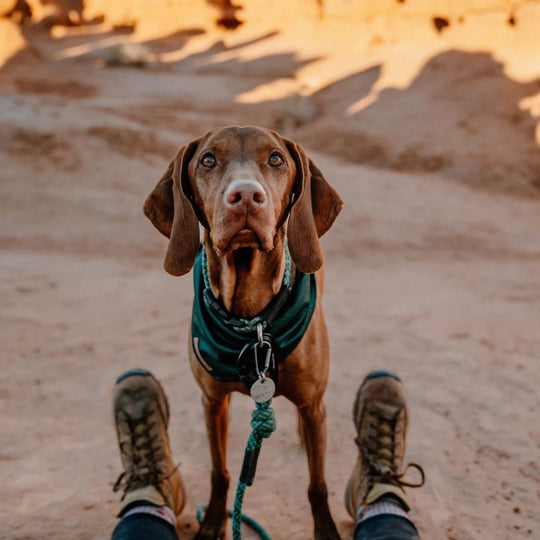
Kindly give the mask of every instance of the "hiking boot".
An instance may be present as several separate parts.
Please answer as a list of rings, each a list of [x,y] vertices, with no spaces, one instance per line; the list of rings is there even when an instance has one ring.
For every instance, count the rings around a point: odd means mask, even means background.
[[[422,476],[419,484],[410,484],[404,481],[402,468],[405,449],[408,414],[403,386],[398,376],[386,371],[376,371],[369,374],[362,383],[357,393],[353,409],[353,418],[357,433],[356,443],[359,449],[358,459],[348,483],[345,498],[346,507],[351,516],[355,517],[360,507],[368,505],[381,498],[397,498],[405,510],[409,510],[403,486],[418,487],[424,484],[424,472],[417,464],[407,465],[417,468]]]
[[[124,490],[120,515],[135,501],[144,501],[171,508],[176,515],[180,514],[185,502],[185,492],[181,477],[173,461],[167,430],[169,418],[169,410],[167,398],[159,382],[150,372],[140,369],[134,369],[123,374],[117,379],[114,391],[114,414],[119,447],[124,471],[119,477],[112,491]]]

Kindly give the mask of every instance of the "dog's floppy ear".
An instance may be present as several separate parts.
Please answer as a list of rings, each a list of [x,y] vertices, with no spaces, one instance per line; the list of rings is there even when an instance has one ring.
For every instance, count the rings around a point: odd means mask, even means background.
[[[165,236],[170,238],[174,213],[174,206],[172,190],[172,178],[174,167],[174,160],[170,162],[167,169],[145,201],[143,208],[144,213],[156,228]]]
[[[302,147],[292,141],[284,139],[285,144],[296,165],[296,176],[293,188],[294,199],[290,214],[288,228],[288,242],[292,258],[299,270],[305,273],[312,273],[320,269],[323,263],[323,256],[319,239],[331,226],[343,206],[343,201],[334,189],[327,181],[321,171],[308,157]]]
[[[188,165],[198,146],[199,140],[196,140],[181,148],[169,165],[166,171],[145,201],[143,209],[145,214],[157,229],[169,239],[168,249],[165,256],[164,265],[165,270],[172,275],[179,276],[186,274],[192,267],[199,248],[199,229],[198,220],[190,199],[192,197],[188,174]]]

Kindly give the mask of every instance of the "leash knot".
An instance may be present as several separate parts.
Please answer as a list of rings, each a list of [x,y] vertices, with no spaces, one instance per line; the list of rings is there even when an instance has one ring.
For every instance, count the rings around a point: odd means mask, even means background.
[[[276,430],[277,424],[273,408],[270,407],[271,399],[267,402],[261,403],[256,403],[256,409],[252,411],[251,425],[253,436],[259,445],[263,438],[269,438],[274,431]]]

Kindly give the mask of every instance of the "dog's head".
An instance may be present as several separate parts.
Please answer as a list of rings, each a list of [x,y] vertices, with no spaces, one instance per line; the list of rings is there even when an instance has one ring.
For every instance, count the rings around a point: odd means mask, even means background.
[[[214,130],[181,148],[145,202],[144,212],[158,230],[170,239],[164,263],[166,271],[174,275],[183,275],[192,268],[199,246],[199,223],[208,230],[214,248],[219,256],[240,248],[251,248],[267,251],[274,249],[275,236],[282,227],[286,227],[288,242],[292,258],[299,270],[309,274],[322,267],[323,259],[319,239],[331,226],[342,207],[342,200],[317,167],[307,156],[301,146],[269,130],[257,127],[227,127]]]

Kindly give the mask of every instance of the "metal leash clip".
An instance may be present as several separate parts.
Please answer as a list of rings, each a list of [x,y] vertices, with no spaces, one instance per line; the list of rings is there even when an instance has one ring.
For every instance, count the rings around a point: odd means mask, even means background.
[[[242,350],[238,358],[237,364],[240,380],[247,386],[253,399],[258,403],[263,403],[269,400],[274,396],[276,388],[274,381],[271,378],[266,376],[271,367],[275,367],[274,361],[272,338],[270,334],[263,333],[263,328],[261,323],[257,323],[257,338],[248,343]],[[259,354],[262,362],[264,353],[264,363],[261,367],[259,360]]]

